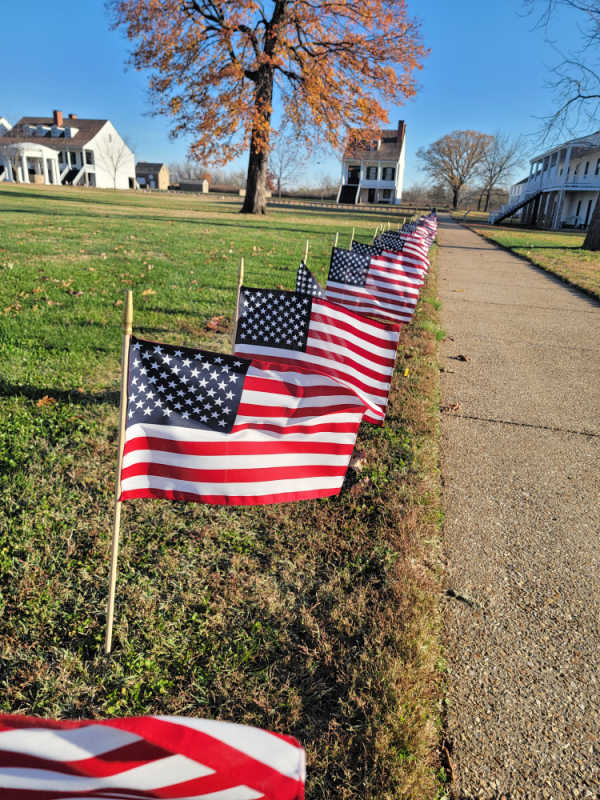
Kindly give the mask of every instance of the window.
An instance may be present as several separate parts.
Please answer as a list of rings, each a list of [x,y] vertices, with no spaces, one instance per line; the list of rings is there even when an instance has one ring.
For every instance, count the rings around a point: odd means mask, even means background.
[[[584,175],[587,175],[589,170],[589,161],[585,163]]]
[[[576,211],[576,216],[580,216],[579,215],[581,208],[581,204],[582,200],[578,201]]]
[[[86,150],[85,153],[85,163],[89,165],[93,165],[94,164],[93,153],[92,151]]]
[[[595,175],[596,175],[600,174],[600,157],[597,161],[595,169]]]
[[[384,167],[382,171],[382,179],[385,180],[394,180],[395,178],[395,167]]]
[[[390,200],[391,198],[391,189],[385,189],[383,190],[382,191],[382,199],[386,200]]]
[[[579,167],[579,164],[576,164],[574,170],[573,174],[576,175],[577,175]]]
[[[556,165],[558,154],[557,152],[554,152],[551,157],[551,161],[550,166],[552,167]]]
[[[378,170],[377,166],[367,166],[366,171],[366,179],[369,180],[377,180],[378,174]]]

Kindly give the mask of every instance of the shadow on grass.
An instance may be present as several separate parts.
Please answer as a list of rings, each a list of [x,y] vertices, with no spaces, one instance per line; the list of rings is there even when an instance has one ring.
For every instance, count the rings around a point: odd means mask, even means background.
[[[36,401],[41,400],[46,397],[52,398],[58,402],[76,405],[89,406],[107,404],[118,407],[120,399],[120,392],[112,390],[105,390],[97,393],[83,392],[76,390],[66,390],[49,387],[38,387],[27,384],[13,384],[0,379],[0,398],[21,397]]]

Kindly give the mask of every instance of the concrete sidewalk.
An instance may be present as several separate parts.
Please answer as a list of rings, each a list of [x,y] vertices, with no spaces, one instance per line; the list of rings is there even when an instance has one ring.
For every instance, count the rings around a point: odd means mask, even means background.
[[[454,778],[454,798],[498,798],[600,798],[600,304],[443,217],[438,231],[442,325],[448,336],[441,348],[442,386],[442,467],[446,557],[445,643],[449,662],[447,724]]]

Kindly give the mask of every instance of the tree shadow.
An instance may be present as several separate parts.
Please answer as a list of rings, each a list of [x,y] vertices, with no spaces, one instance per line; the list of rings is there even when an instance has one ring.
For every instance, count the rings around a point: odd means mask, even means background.
[[[83,392],[76,390],[67,390],[50,387],[40,387],[27,384],[16,384],[0,379],[0,397],[21,397],[36,401],[49,397],[54,398],[57,402],[85,406],[89,406],[106,404],[118,406],[120,399],[120,392],[113,390],[104,390],[96,393],[92,392]]]

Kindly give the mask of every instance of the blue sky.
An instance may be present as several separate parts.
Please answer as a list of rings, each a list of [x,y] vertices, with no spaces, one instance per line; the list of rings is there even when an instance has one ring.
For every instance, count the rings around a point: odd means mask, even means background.
[[[420,20],[424,44],[431,50],[418,77],[420,88],[416,98],[399,107],[390,107],[390,127],[395,127],[399,118],[407,122],[407,156],[405,186],[424,180],[414,153],[452,130],[470,128],[489,133],[501,131],[510,135],[531,134],[540,128],[540,119],[553,110],[553,93],[547,86],[550,68],[560,57],[545,40],[548,33],[534,28],[534,18],[526,15],[523,0],[508,0],[495,4],[484,4],[479,0],[455,0],[451,3],[432,0],[407,0],[410,14]],[[3,6],[2,78],[0,84],[0,115],[12,122],[25,115],[50,116],[53,108],[84,117],[110,118],[135,149],[137,160],[174,162],[184,160],[187,146],[185,140],[169,140],[167,119],[150,117],[145,76],[126,66],[129,45],[121,31],[111,31],[102,0],[81,0],[58,7],[41,0],[23,0]],[[549,34],[560,40],[563,50],[575,46],[578,40],[577,19],[565,11],[553,24]],[[337,179],[340,169],[335,159],[325,157],[316,169]],[[245,168],[245,159],[231,168]],[[536,139],[532,138],[529,145],[536,152]],[[306,176],[315,180],[316,171]]]

